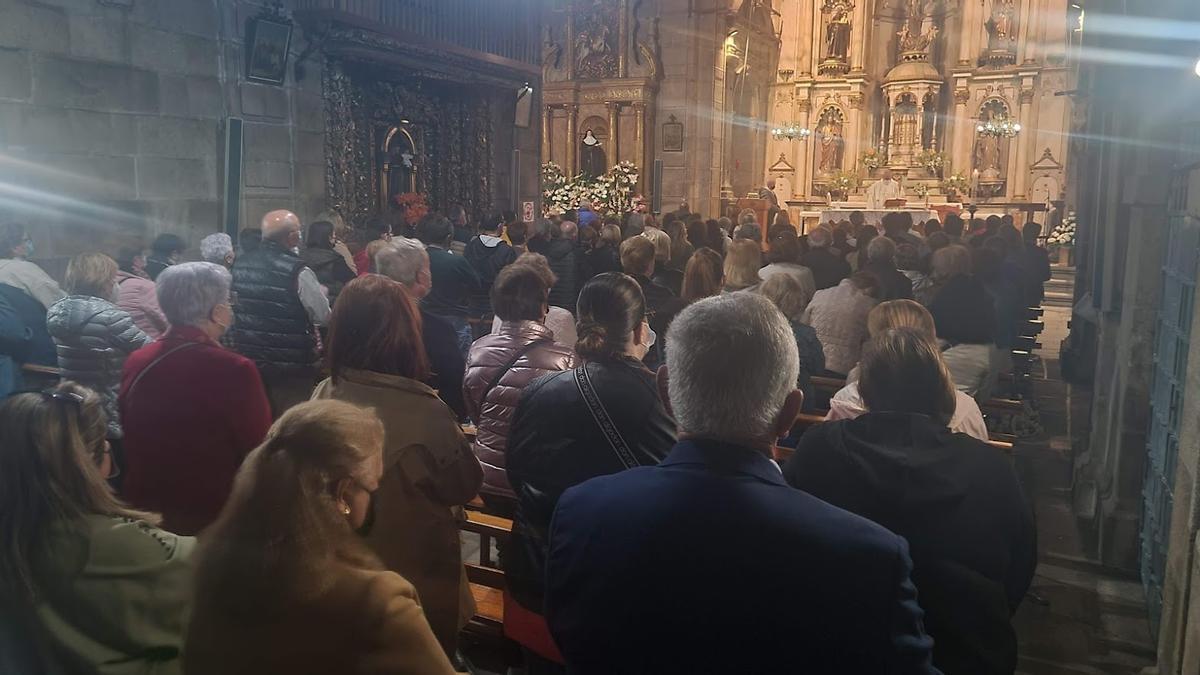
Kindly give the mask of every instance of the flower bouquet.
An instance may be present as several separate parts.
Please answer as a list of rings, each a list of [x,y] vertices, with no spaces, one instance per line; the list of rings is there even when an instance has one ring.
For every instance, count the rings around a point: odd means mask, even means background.
[[[953,199],[960,195],[968,195],[970,191],[970,180],[964,175],[960,173],[954,173],[942,180],[941,185],[942,189],[946,192],[948,198]]]
[[[859,164],[864,167],[869,171],[873,171],[879,168],[884,163],[884,157],[882,152],[874,148],[869,148],[860,154],[859,159]]]
[[[415,226],[417,222],[429,212],[428,204],[424,195],[419,193],[411,192],[396,195],[393,199],[393,203],[398,207],[404,210],[404,218],[406,223],[410,226]]]

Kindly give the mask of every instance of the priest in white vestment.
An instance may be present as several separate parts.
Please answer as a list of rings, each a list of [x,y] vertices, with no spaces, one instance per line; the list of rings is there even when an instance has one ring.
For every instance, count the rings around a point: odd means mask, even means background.
[[[892,199],[900,199],[904,197],[902,187],[893,177],[891,170],[886,168],[881,171],[881,179],[871,185],[866,192],[867,210],[885,210],[886,206],[886,201]]]

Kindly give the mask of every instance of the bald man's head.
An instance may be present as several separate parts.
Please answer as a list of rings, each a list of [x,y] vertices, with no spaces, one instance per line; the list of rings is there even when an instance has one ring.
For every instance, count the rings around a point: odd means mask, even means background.
[[[564,221],[560,226],[561,234],[563,238],[571,240],[577,239],[578,235],[578,227],[576,223],[571,221]]]
[[[261,221],[262,237],[264,241],[273,241],[282,245],[286,248],[293,248],[299,244],[301,225],[299,218],[292,212],[285,210],[274,210],[264,215]]]

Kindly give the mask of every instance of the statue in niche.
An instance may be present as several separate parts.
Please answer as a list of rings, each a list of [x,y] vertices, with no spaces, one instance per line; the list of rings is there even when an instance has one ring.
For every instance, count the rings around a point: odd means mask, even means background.
[[[590,178],[598,177],[607,171],[607,159],[605,151],[601,148],[602,142],[595,134],[594,129],[588,128],[580,142],[580,169],[582,174]]]
[[[1015,27],[1015,17],[1016,11],[1013,0],[994,0],[988,21],[985,26],[989,34],[989,49],[999,50],[1010,49],[1016,40]]]
[[[828,0],[822,9],[830,15],[825,37],[826,58],[845,61],[849,49],[851,26],[851,15],[854,5],[846,0]]]
[[[905,96],[898,102],[895,108],[895,143],[901,146],[914,146],[919,143],[918,132],[918,118],[920,111],[915,101]]]
[[[906,12],[905,19],[898,34],[901,53],[927,53],[940,29],[934,24],[932,15],[926,12],[924,8],[925,4],[924,0],[910,0]]]
[[[836,109],[828,108],[822,113],[817,129],[820,146],[819,150],[818,169],[823,173],[833,172],[841,169],[844,144],[843,127],[841,116]]]
[[[1000,143],[1000,138],[992,136],[985,136],[977,139],[974,159],[975,167],[985,179],[993,178],[1002,174],[1000,163],[1001,150]]]

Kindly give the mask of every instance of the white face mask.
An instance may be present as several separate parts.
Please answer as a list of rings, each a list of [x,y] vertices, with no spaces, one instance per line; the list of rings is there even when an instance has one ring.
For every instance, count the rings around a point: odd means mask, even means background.
[[[857,246],[857,242],[856,238],[850,237],[846,238],[846,243],[851,247],[855,247]]]
[[[644,324],[646,337],[643,346],[648,350],[653,347],[656,342],[657,336],[655,332],[650,328],[648,323]]]

